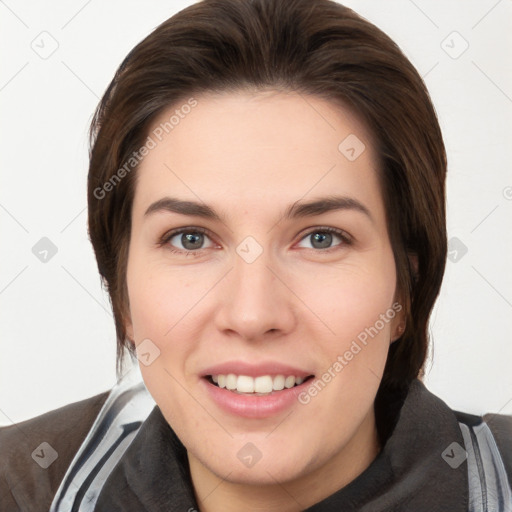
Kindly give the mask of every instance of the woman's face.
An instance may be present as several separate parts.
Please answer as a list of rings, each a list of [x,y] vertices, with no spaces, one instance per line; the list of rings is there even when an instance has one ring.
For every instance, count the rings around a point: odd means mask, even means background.
[[[157,119],[149,134],[154,143],[139,167],[133,210],[127,276],[130,311],[128,333],[137,346],[143,380],[170,425],[187,448],[191,464],[230,481],[260,484],[292,481],[345,461],[357,464],[376,453],[373,402],[382,376],[390,341],[396,337],[401,305],[395,302],[396,273],[377,174],[377,161],[368,132],[350,113],[321,98],[290,93],[239,93],[199,95],[186,107],[176,104]]]

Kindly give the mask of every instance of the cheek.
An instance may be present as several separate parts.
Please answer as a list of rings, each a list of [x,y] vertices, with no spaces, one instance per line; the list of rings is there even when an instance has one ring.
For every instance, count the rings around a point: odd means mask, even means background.
[[[164,348],[166,340],[170,337],[177,323],[187,322],[189,314],[193,312],[194,306],[200,300],[203,280],[197,276],[178,268],[173,268],[160,261],[152,261],[152,257],[134,251],[129,261],[127,271],[127,282],[131,317],[133,325],[135,341],[139,343],[141,339],[154,337],[154,343]]]
[[[134,339],[136,345],[147,339],[151,340],[159,354],[152,364],[148,366],[141,364],[141,371],[149,389],[153,383],[157,388],[164,381],[168,381],[171,375],[180,376],[180,381],[193,377],[187,366],[190,362],[192,354],[199,349],[201,337],[200,332],[205,323],[204,299],[211,290],[215,276],[189,268],[174,268],[160,261],[154,262],[148,257],[144,258],[134,255],[127,268],[127,280]],[[172,387],[177,384],[171,381]]]
[[[168,268],[162,268],[161,264],[154,264],[146,260],[142,265],[135,256],[128,264],[127,279],[131,318],[135,343],[137,345],[151,341],[152,353],[157,356],[147,366],[141,358],[139,365],[146,386],[157,403],[167,411],[167,418],[178,424],[179,418],[187,415],[185,405],[189,402],[187,394],[182,394],[182,385],[188,386],[186,364],[197,345],[193,342],[199,338],[192,333],[197,327],[197,305],[204,293],[201,286],[193,285],[193,280],[182,271],[172,271]]]
[[[315,340],[315,352],[321,362],[322,372],[317,377],[317,386],[311,387],[303,398],[303,403],[309,403],[315,417],[326,416],[325,403],[334,403],[341,407],[332,409],[329,414],[344,421],[348,419],[346,415],[354,415],[353,421],[358,420],[360,412],[369,408],[380,383],[388,353],[392,329],[401,306],[395,302],[396,275],[392,248],[373,255],[364,261],[360,259],[352,265],[347,262],[343,267],[331,267],[315,277],[309,276],[307,280],[302,280],[301,292],[310,310],[315,312],[321,322],[311,323],[308,337]],[[322,394],[321,400],[314,398]],[[307,289],[316,291],[307,293]]]
[[[384,273],[377,264],[373,272],[357,270],[346,272],[338,280],[333,276],[324,290],[322,300],[315,294],[311,294],[311,309],[317,312],[322,321],[317,329],[309,334],[315,341],[315,353],[319,355],[322,370],[315,378],[311,386],[304,391],[299,399],[309,418],[313,417],[330,425],[335,424],[339,426],[337,433],[321,432],[327,444],[341,442],[336,436],[349,435],[352,427],[360,424],[372,405],[381,381],[388,353],[393,323],[397,313],[394,301],[395,287],[395,277],[394,266],[388,267]],[[328,332],[322,324],[329,326]],[[318,335],[321,331],[328,334]]]
[[[311,311],[315,312],[331,335],[330,339],[348,341],[356,338],[361,334],[360,338],[364,339],[364,333],[369,330],[375,334],[374,327],[379,331],[389,331],[396,313],[392,306],[394,301],[396,285],[396,272],[391,248],[364,260],[360,259],[355,263],[347,262],[340,266],[332,266],[315,275],[308,274],[300,280],[299,290]]]
[[[139,343],[142,339],[149,338],[162,350],[167,331],[172,328],[173,317],[170,312],[175,311],[179,303],[179,295],[183,301],[183,289],[178,293],[169,292],[171,283],[164,279],[156,279],[148,270],[143,270],[132,279],[128,281],[128,288],[130,304],[130,310],[134,333],[135,342]]]

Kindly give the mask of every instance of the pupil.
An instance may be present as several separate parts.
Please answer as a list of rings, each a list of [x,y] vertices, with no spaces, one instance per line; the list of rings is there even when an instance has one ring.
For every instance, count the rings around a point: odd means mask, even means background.
[[[332,234],[328,233],[316,233],[312,235],[312,246],[316,248],[329,248],[332,242]]]
[[[182,235],[181,240],[182,244],[185,249],[196,249],[202,245],[203,238],[203,234],[199,233],[188,233]]]

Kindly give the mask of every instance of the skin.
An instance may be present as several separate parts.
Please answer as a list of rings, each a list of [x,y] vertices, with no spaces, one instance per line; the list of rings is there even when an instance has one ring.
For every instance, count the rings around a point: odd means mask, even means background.
[[[130,309],[127,320],[127,334],[137,345],[149,338],[161,353],[150,365],[139,364],[146,385],[165,417],[187,449],[193,483],[201,511],[260,510],[293,511],[305,509],[349,483],[367,468],[379,452],[373,407],[391,341],[397,338],[402,317],[398,313],[308,404],[295,403],[283,413],[264,419],[248,419],[224,412],[204,391],[199,374],[207,366],[229,360],[254,361],[273,360],[306,369],[319,378],[343,354],[362,331],[376,322],[397,300],[395,264],[386,226],[385,210],[377,176],[377,161],[368,131],[348,110],[320,98],[281,91],[252,92],[197,95],[198,104],[146,155],[139,168],[133,208],[127,274]],[[287,206],[335,194],[354,198],[366,207],[370,216],[352,208],[292,219],[282,218]],[[143,215],[151,204],[166,196],[205,203],[219,214],[221,221],[164,211]],[[209,231],[202,248],[186,251],[179,235],[160,245],[161,238],[173,228],[201,227]],[[349,233],[351,244],[334,235],[330,249],[318,248],[311,236],[327,226]],[[355,161],[349,161],[337,148],[349,134],[355,134],[367,147]],[[264,251],[253,263],[247,263],[235,250],[247,236],[253,237]],[[248,469],[237,457],[237,452],[250,441],[263,456],[259,462]],[[176,104],[155,121],[155,128],[175,111]]]

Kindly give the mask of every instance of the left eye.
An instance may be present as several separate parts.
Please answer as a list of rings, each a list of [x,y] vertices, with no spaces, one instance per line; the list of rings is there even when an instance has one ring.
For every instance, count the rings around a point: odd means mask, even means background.
[[[300,247],[303,247],[317,249],[328,249],[333,247],[333,242],[338,241],[334,246],[339,245],[347,241],[346,240],[341,233],[334,232],[326,230],[318,230],[309,233],[303,238],[299,244]]]
[[[181,250],[186,251],[192,251],[207,248],[213,246],[212,242],[206,234],[198,231],[182,231],[171,236],[168,240],[169,244]]]

